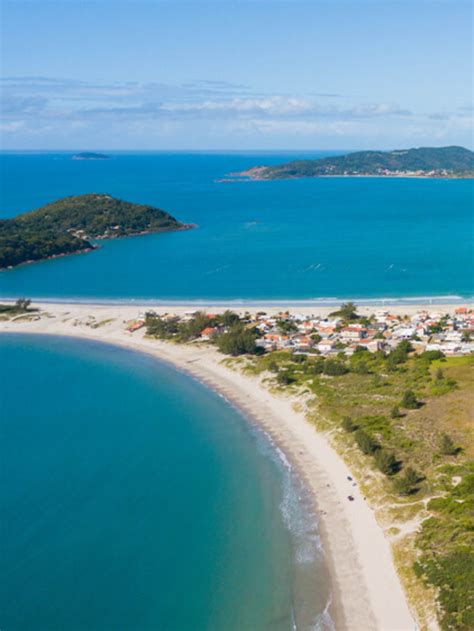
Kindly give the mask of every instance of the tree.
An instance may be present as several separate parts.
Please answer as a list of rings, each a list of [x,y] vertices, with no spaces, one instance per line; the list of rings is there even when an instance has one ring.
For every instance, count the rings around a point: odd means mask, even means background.
[[[398,463],[396,458],[393,453],[388,452],[382,449],[375,451],[374,458],[375,462],[380,471],[387,475],[393,475],[398,469]]]
[[[404,394],[401,404],[401,406],[407,409],[417,409],[420,407],[420,403],[417,399],[413,391],[411,390],[407,390]]]
[[[222,315],[217,318],[221,321],[224,326],[229,327],[236,324],[236,323],[240,321],[239,315],[236,313],[229,310],[226,310]]]
[[[312,335],[311,333],[310,339],[316,344],[318,344],[322,339],[321,335],[317,334],[318,333],[313,333]]]
[[[459,450],[455,445],[451,437],[446,433],[444,433],[441,439],[440,444],[440,450],[443,455],[457,455]]]
[[[297,331],[297,327],[295,323],[289,320],[278,320],[276,324],[279,330],[283,333],[288,333]]]
[[[221,352],[229,355],[236,356],[247,353],[254,354],[257,352],[256,337],[252,331],[243,328],[239,326],[240,327],[234,327],[227,332],[222,334],[217,337],[217,346]]]
[[[361,429],[358,429],[355,433],[355,439],[358,446],[364,454],[368,455],[374,453],[379,447],[378,443]]]
[[[339,310],[330,315],[336,315],[342,317],[345,321],[357,319],[359,317],[357,313],[357,309],[356,305],[352,302],[348,302],[342,304]]]
[[[16,302],[15,305],[15,309],[18,311],[24,312],[28,311],[28,309],[31,303],[31,300],[23,298],[19,298]]]
[[[387,358],[387,365],[390,370],[394,370],[398,364],[406,362],[408,358],[408,353],[413,350],[411,343],[407,340],[402,340],[393,351],[390,352]]]

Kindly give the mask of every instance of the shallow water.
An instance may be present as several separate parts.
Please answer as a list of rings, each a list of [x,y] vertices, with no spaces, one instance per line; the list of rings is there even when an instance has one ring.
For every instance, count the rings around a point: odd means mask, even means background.
[[[153,235],[102,242],[100,251],[29,265],[0,273],[0,295],[79,299],[246,300],[277,299],[407,297],[458,295],[464,297],[474,295],[473,262],[473,180],[353,178],[328,178],[265,182],[216,182],[227,173],[263,163],[275,163],[295,158],[295,154],[189,154],[176,153],[120,154],[107,161],[73,161],[65,154],[0,155],[2,173],[1,216],[11,216],[64,196],[89,192],[105,192],[135,202],[149,203],[165,209],[183,221],[198,224],[198,228],[187,232]]]
[[[324,611],[329,599],[327,575],[305,490],[267,438],[252,426],[226,401],[196,381],[147,356],[104,344],[58,337],[4,334],[0,336],[0,377],[3,385],[0,399],[2,475],[0,489],[2,517],[2,580],[0,590],[1,629],[8,630],[111,629],[229,630],[256,629],[329,628]]]

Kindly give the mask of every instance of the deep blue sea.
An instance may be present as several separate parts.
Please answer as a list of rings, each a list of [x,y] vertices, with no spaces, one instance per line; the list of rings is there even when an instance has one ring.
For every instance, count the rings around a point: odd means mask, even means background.
[[[186,232],[146,236],[103,242],[99,251],[25,266],[0,273],[0,295],[92,300],[261,300],[343,298],[401,298],[473,295],[473,180],[349,178],[328,178],[265,182],[217,182],[228,173],[256,165],[282,162],[302,155],[288,154],[114,153],[108,161],[72,161],[69,154],[5,154],[0,155],[2,188],[0,195],[0,215],[7,218],[64,196],[92,192],[108,193],[133,202],[150,203],[166,210],[184,222],[198,224],[197,229]]]
[[[98,631],[112,630],[225,631],[276,630],[309,629],[321,616],[329,597],[328,582],[313,518],[305,516],[304,489],[263,435],[253,428],[226,401],[191,378],[147,356],[103,344],[58,337],[0,334],[0,379],[4,385],[0,402],[1,434],[1,537],[0,626],[3,631]]]

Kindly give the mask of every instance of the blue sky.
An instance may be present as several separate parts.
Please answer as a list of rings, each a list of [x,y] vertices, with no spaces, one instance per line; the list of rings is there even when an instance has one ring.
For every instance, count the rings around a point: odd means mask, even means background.
[[[473,84],[472,51],[472,3],[454,0],[327,0],[179,1],[68,0],[44,1],[2,0],[2,148],[10,149],[354,149],[456,144],[472,147]]]

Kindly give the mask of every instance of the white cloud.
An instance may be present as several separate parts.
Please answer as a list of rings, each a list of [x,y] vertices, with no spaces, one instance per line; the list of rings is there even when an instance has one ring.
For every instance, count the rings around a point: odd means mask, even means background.
[[[0,126],[0,130],[4,132],[10,133],[15,132],[25,127],[25,122],[23,121],[10,121],[12,122],[5,123],[1,123]]]

